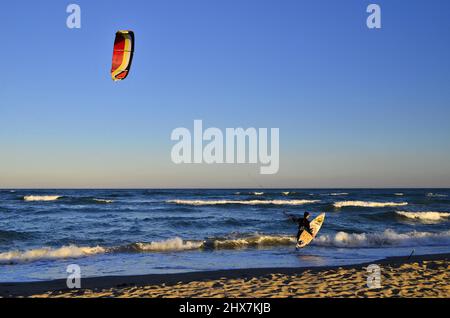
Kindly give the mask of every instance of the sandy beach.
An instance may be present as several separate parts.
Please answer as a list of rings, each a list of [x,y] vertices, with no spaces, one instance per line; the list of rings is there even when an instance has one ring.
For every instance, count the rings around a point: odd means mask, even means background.
[[[209,297],[256,298],[315,297],[339,297],[343,298],[366,297],[433,297],[446,298],[450,297],[449,275],[450,269],[450,254],[438,254],[421,256],[389,258],[372,263],[379,265],[381,270],[381,288],[367,288],[368,264],[336,267],[252,269],[160,275],[126,276],[87,278],[82,281],[82,290],[66,290],[64,280],[29,283],[0,283],[0,296],[5,297],[67,298],[82,297],[118,297],[123,298],[185,297],[202,298]]]

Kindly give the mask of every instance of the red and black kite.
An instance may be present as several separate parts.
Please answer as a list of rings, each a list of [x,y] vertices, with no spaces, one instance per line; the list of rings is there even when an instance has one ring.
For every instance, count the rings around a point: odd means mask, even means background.
[[[111,76],[114,81],[122,80],[126,78],[130,70],[132,62],[134,51],[134,44],[135,40],[133,31],[118,31],[115,38],[113,54],[112,61]]]

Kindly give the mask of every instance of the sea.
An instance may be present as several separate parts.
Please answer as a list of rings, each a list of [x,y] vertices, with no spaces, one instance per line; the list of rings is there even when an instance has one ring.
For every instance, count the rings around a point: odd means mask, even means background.
[[[408,257],[414,255],[450,252],[450,189],[182,189],[44,190],[0,189],[0,282],[39,281],[66,278],[68,266],[74,264],[79,266],[82,277],[173,273],[247,268],[332,266],[372,262],[390,256]],[[310,245],[300,250],[295,249],[297,227],[284,213],[301,216],[306,210],[313,218],[322,212],[326,213],[325,221],[318,235]]]

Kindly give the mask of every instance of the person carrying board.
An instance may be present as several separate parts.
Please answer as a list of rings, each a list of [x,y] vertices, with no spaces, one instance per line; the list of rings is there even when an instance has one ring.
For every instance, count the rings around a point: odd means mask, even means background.
[[[284,212],[285,215],[293,221],[293,222],[298,224],[298,232],[296,236],[296,240],[298,241],[302,232],[306,231],[312,235],[310,236],[314,236],[312,230],[310,226],[310,222],[308,219],[310,215],[310,213],[308,212],[304,212],[304,216],[301,218],[302,217],[297,217],[293,215],[288,214]]]

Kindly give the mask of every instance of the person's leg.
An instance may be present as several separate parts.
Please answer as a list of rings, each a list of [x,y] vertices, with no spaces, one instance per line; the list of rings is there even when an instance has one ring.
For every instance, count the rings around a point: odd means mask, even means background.
[[[296,241],[298,241],[302,232],[302,231],[303,230],[299,229],[297,234],[296,237]]]

